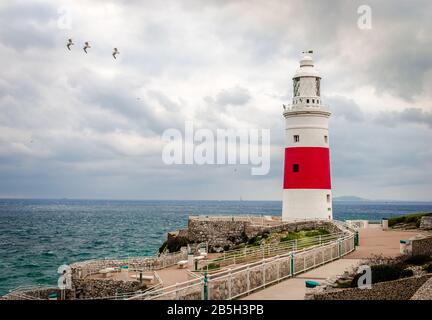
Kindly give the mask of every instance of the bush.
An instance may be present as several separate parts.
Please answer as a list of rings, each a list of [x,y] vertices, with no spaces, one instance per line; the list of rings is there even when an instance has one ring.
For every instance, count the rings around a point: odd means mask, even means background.
[[[280,240],[281,242],[293,240],[301,238],[300,237],[300,235],[298,233],[290,232],[284,237],[280,238]]]
[[[431,261],[432,260],[431,256],[425,255],[416,255],[414,256],[410,256],[406,258],[405,258],[403,262],[408,265],[417,265],[415,266],[423,265]]]
[[[331,233],[325,229],[318,229],[316,230],[312,230],[305,232],[305,236],[308,237],[312,237],[322,235],[326,235]]]
[[[176,237],[172,238],[168,239],[170,240],[165,241],[159,249],[159,253],[163,253],[166,249],[170,252],[175,252],[179,251],[181,247],[186,246],[189,242],[189,240],[185,237]]]
[[[372,274],[372,283],[376,283],[394,280],[396,280],[400,278],[403,270],[403,267],[399,264],[392,264],[388,265],[379,265],[371,266]]]
[[[432,263],[428,264],[423,267],[423,271],[424,270],[429,273],[432,273]]]
[[[414,274],[413,270],[409,269],[406,269],[402,270],[402,271],[400,275],[401,278],[411,277],[415,275]]]
[[[412,276],[412,270],[404,269],[403,265],[399,264],[389,264],[387,265],[375,265],[371,266],[372,276],[372,284],[376,283],[395,280],[402,278],[400,277],[405,277]],[[351,283],[351,287],[353,288],[357,287],[357,283],[359,278],[364,274],[360,273],[355,275]]]
[[[262,236],[263,239],[267,239],[269,236],[269,232],[267,231],[263,233]]]
[[[202,269],[207,270],[211,270],[220,269],[220,264],[215,263],[211,263],[209,264],[205,267]]]
[[[389,227],[391,227],[397,224],[406,223],[408,224],[413,223],[418,227],[420,226],[420,221],[423,216],[428,216],[432,215],[432,213],[414,213],[416,214],[412,214],[391,218],[389,219],[388,223]]]
[[[253,237],[248,240],[248,245],[255,246],[259,246],[260,244],[261,239],[262,241],[262,237],[258,235],[258,236]]]

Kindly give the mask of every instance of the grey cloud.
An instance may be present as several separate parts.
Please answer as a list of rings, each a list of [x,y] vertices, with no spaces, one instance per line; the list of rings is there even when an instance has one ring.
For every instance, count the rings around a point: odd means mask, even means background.
[[[405,123],[410,123],[426,125],[430,128],[432,128],[432,112],[425,111],[419,108],[415,108],[407,108],[401,111],[387,112],[382,112],[377,116],[375,120],[379,123],[389,126],[393,127]]]
[[[329,104],[332,112],[330,131],[332,169],[335,193],[352,194],[375,198],[427,199],[430,188],[432,155],[430,151],[431,95],[425,84],[431,83],[430,2],[370,1],[373,12],[373,30],[363,32],[357,28],[357,8],[363,1],[327,1],[224,1],[187,1],[178,3],[127,1],[116,3],[121,9],[109,23],[102,25],[91,23],[91,13],[78,15],[73,30],[78,40],[90,34],[98,39],[90,55],[84,56],[77,50],[65,56],[64,41],[66,34],[56,28],[57,4],[44,3],[28,4],[24,2],[3,4],[0,10],[0,152],[0,196],[9,195],[70,197],[179,198],[255,198],[280,199],[283,162],[284,128],[281,104],[286,102],[300,50],[315,49],[317,65],[323,75],[323,101]],[[158,139],[165,128],[184,128],[184,119],[191,116],[204,128],[231,128],[240,123],[259,128],[271,128],[272,153],[270,174],[265,177],[251,177],[249,168],[242,167],[234,174],[231,166],[164,166],[157,151],[131,156],[108,139],[117,132],[130,134],[134,138]],[[377,98],[382,93],[411,102],[403,111],[368,113],[350,94],[360,87],[372,87]],[[105,48],[111,49],[113,39],[119,43],[120,57],[115,63]],[[86,4],[96,9],[106,3],[99,1]],[[79,13],[85,2],[73,2]],[[177,87],[185,88],[187,93],[180,92]]]
[[[228,89],[224,89],[218,93],[215,99],[214,99],[216,104],[222,106],[232,105],[233,106],[238,106],[243,105],[250,101],[251,97],[251,95],[248,89],[238,86]]]
[[[18,2],[11,6],[7,5],[0,7],[0,42],[7,46],[10,46],[16,49],[22,50],[31,47],[52,47],[54,44],[54,37],[50,36],[58,31],[54,27],[50,26],[50,22],[56,19],[58,15],[55,7],[47,4],[39,3],[39,4],[23,2]]]
[[[360,122],[364,120],[364,113],[356,103],[351,99],[345,97],[339,96],[325,97],[324,95],[323,99],[324,103],[329,105],[334,118],[335,117],[343,117],[351,121]]]

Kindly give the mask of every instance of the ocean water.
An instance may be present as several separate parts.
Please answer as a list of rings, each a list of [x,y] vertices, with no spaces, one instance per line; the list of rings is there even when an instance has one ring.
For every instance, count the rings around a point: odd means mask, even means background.
[[[21,285],[42,284],[57,284],[57,269],[60,265],[88,259],[111,257],[121,258],[131,256],[153,255],[164,241],[167,232],[186,227],[188,215],[211,215],[215,214],[226,215],[238,214],[261,215],[281,215],[281,202],[263,201],[114,201],[92,200],[12,200],[0,200],[0,296],[9,290]],[[352,219],[365,219],[374,220],[412,212],[432,212],[432,203],[378,202],[333,202],[334,218],[341,220]]]

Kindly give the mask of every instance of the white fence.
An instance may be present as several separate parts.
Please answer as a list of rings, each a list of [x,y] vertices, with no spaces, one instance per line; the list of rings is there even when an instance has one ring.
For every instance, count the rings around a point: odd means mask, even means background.
[[[320,244],[297,251],[294,251],[248,264],[229,270],[225,270],[208,276],[208,280],[205,276],[178,284],[156,290],[138,295],[128,298],[133,300],[142,299],[185,300],[200,300],[204,299],[217,300],[228,300],[237,298],[241,296],[246,295],[254,291],[311,269],[337,259],[351,252],[355,249],[354,238],[355,234],[349,234],[341,238],[337,239],[327,243]]]
[[[213,271],[225,266],[242,263],[251,262],[255,260],[260,260],[265,258],[284,254],[293,251],[299,251],[299,250],[317,245],[321,245],[344,237],[344,232],[325,235],[321,235],[285,241],[275,244],[272,243],[259,246],[247,246],[243,248],[223,252],[221,256],[217,258],[201,261],[200,260],[199,267],[200,269],[209,271],[209,265]]]
[[[99,273],[101,269],[108,268],[118,268],[122,266],[128,266],[130,269],[144,271],[149,271],[158,270],[175,265],[178,261],[187,259],[187,250],[183,250],[179,252],[165,254],[158,257],[140,257],[124,259],[114,259],[92,260],[76,263],[71,265],[73,272],[73,278],[83,279],[94,274]]]

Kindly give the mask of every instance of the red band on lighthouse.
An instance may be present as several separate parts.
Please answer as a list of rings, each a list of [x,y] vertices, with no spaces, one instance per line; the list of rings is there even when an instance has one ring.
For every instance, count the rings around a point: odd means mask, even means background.
[[[284,189],[331,189],[329,150],[330,149],[321,147],[291,147],[285,149],[284,182]]]

